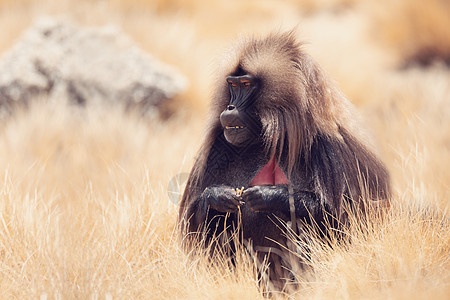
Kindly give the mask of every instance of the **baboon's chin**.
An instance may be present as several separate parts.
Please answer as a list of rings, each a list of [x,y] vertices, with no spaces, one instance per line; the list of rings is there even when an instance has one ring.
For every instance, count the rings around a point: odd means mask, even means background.
[[[247,129],[237,129],[231,128],[233,129],[226,129],[224,130],[224,134],[226,141],[234,146],[239,147],[243,147],[243,146],[251,144],[253,139]]]

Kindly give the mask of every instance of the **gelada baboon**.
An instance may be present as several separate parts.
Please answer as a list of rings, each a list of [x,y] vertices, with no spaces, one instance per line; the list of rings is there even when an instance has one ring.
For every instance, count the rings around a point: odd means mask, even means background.
[[[285,262],[282,251],[287,242],[286,236],[283,232],[288,221],[323,224],[326,214],[339,221],[345,218],[346,211],[343,207],[346,200],[351,207],[360,207],[363,199],[374,201],[387,201],[390,193],[389,175],[385,167],[367,145],[351,104],[326,78],[320,68],[301,48],[293,32],[279,34],[274,34],[262,39],[249,39],[242,41],[234,48],[219,75],[212,105],[211,119],[205,139],[189,177],[180,205],[179,218],[185,239],[200,232],[207,242],[224,243],[218,236],[231,236],[232,231],[237,230],[245,245],[251,244],[262,260],[265,255],[270,264],[271,279],[283,277],[280,266]]]

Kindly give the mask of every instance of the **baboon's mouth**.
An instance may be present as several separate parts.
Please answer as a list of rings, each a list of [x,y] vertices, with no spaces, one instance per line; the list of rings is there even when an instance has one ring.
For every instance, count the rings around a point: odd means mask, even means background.
[[[251,132],[250,132],[248,127],[242,125],[238,125],[232,124],[234,125],[227,125],[223,126],[223,132],[226,139],[230,144],[240,147],[251,144],[254,140],[254,139]]]

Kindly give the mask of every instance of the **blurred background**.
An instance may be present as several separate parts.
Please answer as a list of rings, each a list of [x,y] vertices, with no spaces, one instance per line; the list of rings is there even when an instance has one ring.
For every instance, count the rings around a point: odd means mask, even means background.
[[[193,298],[220,295],[227,297],[263,297],[245,276],[236,281],[216,272],[212,280],[209,271],[202,271],[192,280],[190,266],[175,240],[177,208],[167,194],[168,184],[176,174],[189,172],[202,139],[217,66],[232,43],[242,35],[263,36],[267,33],[294,29],[306,52],[310,53],[357,108],[383,161],[391,172],[396,200],[400,207],[393,223],[405,225],[390,233],[392,244],[374,238],[371,245],[378,252],[371,258],[363,255],[367,249],[358,248],[353,253],[328,252],[329,264],[318,271],[316,282],[301,292],[302,296],[316,299],[334,295],[344,298],[361,298],[363,289],[370,298],[401,298],[406,295],[419,299],[445,299],[450,293],[448,209],[450,193],[450,0],[397,0],[391,1],[359,0],[184,0],[113,0],[109,1],[67,0],[0,0],[0,156],[1,197],[0,202],[0,298],[16,297],[73,298],[98,297]],[[435,209],[443,222],[436,226],[411,228],[401,216],[405,203],[414,203],[420,210]],[[19,89],[36,78],[27,73],[30,65],[48,82],[35,84],[24,94]],[[161,87],[156,93],[146,74],[152,73],[154,63],[159,67],[155,77]],[[106,44],[84,43],[85,36],[98,38]],[[157,100],[139,101],[141,93],[155,96]],[[44,26],[56,26],[58,34],[47,34]],[[63,80],[66,93],[52,92]],[[334,274],[344,279],[332,284]],[[97,66],[112,71],[97,73]],[[130,99],[138,99],[129,110]],[[64,50],[52,46],[61,42]],[[125,60],[123,65],[113,67],[120,60]],[[173,191],[183,191],[182,183]],[[85,64],[92,68],[77,68]],[[128,88],[135,92],[123,93]]]
[[[304,41],[305,47],[323,66],[356,104],[366,104],[376,98],[380,99],[378,86],[381,72],[412,67],[428,67],[439,63],[448,65],[450,60],[449,3],[443,0],[417,1],[395,0],[388,4],[367,0],[335,0],[237,1],[204,1],[184,0],[150,1],[142,0],[120,1],[49,1],[14,1],[2,0],[0,4],[2,33],[0,40],[0,52],[6,52],[26,29],[42,16],[67,17],[82,26],[97,26],[114,25],[131,37],[138,46],[161,60],[177,67],[190,80],[189,88],[181,98],[181,103],[200,103],[203,108],[211,88],[210,79],[214,70],[214,60],[220,59],[221,53],[240,35],[261,35],[268,32],[281,31],[296,28],[300,39]]]

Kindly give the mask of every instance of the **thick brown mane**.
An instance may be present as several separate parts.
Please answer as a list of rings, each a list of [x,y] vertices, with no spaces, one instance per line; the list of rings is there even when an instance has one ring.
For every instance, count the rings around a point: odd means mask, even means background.
[[[221,68],[226,71],[220,73],[212,106],[214,110],[213,115],[218,116],[225,108],[229,101],[226,82],[224,78],[240,69],[262,80],[261,97],[256,105],[259,112],[263,126],[265,144],[269,153],[281,155],[284,142],[287,141],[289,154],[288,169],[291,172],[302,153],[307,155],[315,136],[319,133],[332,137],[341,138],[338,127],[346,128],[350,132],[354,132],[354,128],[347,128],[354,124],[351,120],[355,115],[351,104],[329,81],[319,67],[310,56],[303,51],[293,32],[289,32],[281,34],[272,34],[263,39],[250,38],[241,40],[230,52],[229,59],[226,63],[227,68]],[[214,120],[218,124],[218,117]]]
[[[216,138],[222,131],[219,116],[229,103],[229,92],[225,77],[241,72],[249,74],[261,80],[261,91],[255,106],[261,121],[263,130],[262,134],[266,152],[279,158],[286,153],[285,169],[288,177],[297,168],[299,163],[310,164],[312,147],[319,137],[337,145],[334,150],[345,162],[340,166],[351,190],[356,198],[364,196],[363,185],[367,185],[369,181],[375,181],[379,185],[383,185],[382,191],[389,191],[389,176],[383,165],[368,147],[368,141],[364,139],[365,134],[361,129],[357,115],[352,105],[327,77],[314,60],[302,50],[302,45],[296,40],[294,32],[270,35],[264,39],[251,38],[241,39],[228,53],[228,57],[220,68],[218,75],[210,113],[211,118],[205,141],[202,146],[187,185],[195,188],[201,182],[208,155]],[[326,193],[335,202],[336,208],[340,207],[342,191],[338,191],[331,180],[327,180],[323,181],[316,184],[321,186],[320,191]],[[181,203],[182,207],[194,191],[188,187]],[[365,178],[368,169],[374,170],[376,178]],[[382,198],[386,198],[389,192],[385,192]]]
[[[369,200],[388,200],[390,195],[390,180],[386,168],[367,145],[352,105],[327,78],[315,62],[305,53],[292,32],[280,34],[274,34],[262,39],[242,39],[229,53],[228,58],[218,74],[206,139],[190,174],[180,207],[179,219],[187,246],[199,244],[197,238],[199,233],[206,244],[227,251],[233,256],[233,244],[225,237],[238,236],[253,246],[260,261],[270,261],[269,279],[282,290],[291,267],[296,264],[285,250],[290,247],[284,229],[289,221],[295,229],[303,230],[304,222],[319,226],[324,233],[341,225],[346,219],[347,213],[342,203],[348,204],[351,209],[363,209]]]

